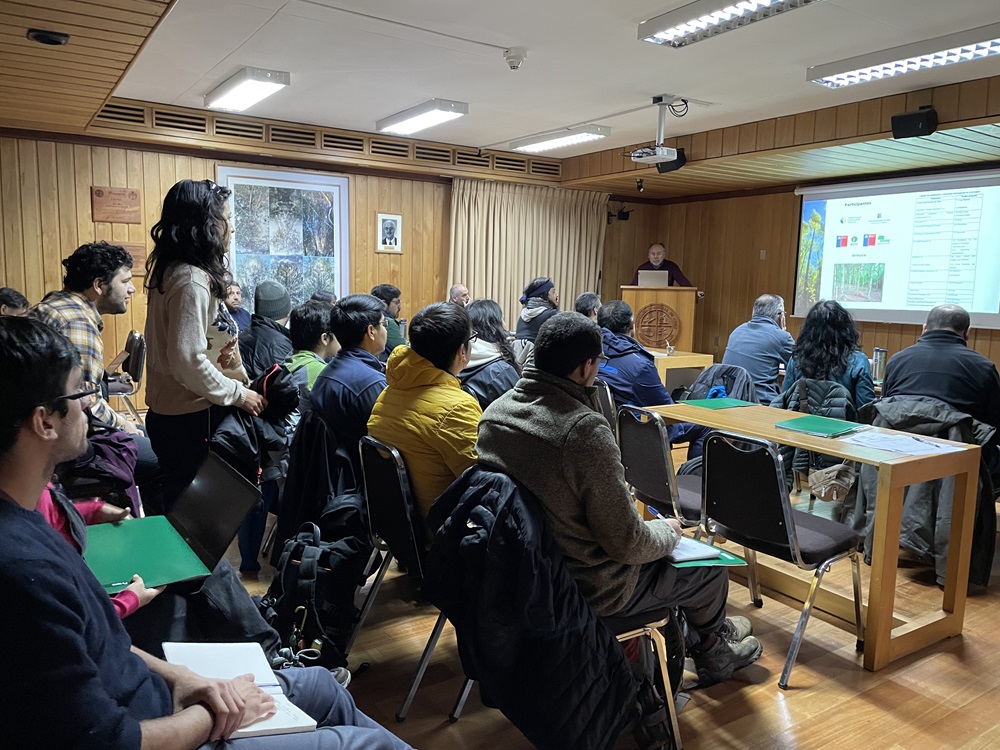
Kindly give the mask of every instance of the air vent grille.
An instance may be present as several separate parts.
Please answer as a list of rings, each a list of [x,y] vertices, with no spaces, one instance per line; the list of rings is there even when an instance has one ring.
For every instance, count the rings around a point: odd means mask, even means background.
[[[558,162],[538,161],[532,160],[530,163],[530,173],[534,175],[549,177],[561,177],[561,164]]]
[[[363,153],[365,149],[364,137],[358,137],[337,133],[324,132],[322,135],[322,148],[327,149],[357,153]]]
[[[405,142],[382,140],[373,138],[371,141],[371,154],[406,159],[410,159],[410,144]]]
[[[439,163],[450,164],[452,160],[452,150],[447,148],[435,147],[420,144],[416,144],[414,148],[414,158],[421,161],[427,161]]]
[[[171,111],[153,110],[153,127],[199,133],[207,133],[208,128],[206,118],[198,115]]]
[[[103,107],[96,117],[100,121],[141,125],[146,125],[146,110],[142,107],[116,103],[109,103]]]
[[[498,154],[494,156],[494,168],[498,170],[513,172],[526,173],[528,170],[528,163],[527,159]]]
[[[270,131],[270,142],[302,146],[315,148],[317,139],[317,133],[313,131],[283,127],[271,126]]]
[[[490,155],[482,154],[478,152],[461,151],[459,150],[455,152],[455,161],[456,165],[486,168],[490,168]]]
[[[215,135],[248,140],[260,141],[264,141],[264,128],[263,124],[250,121],[243,121],[215,119]]]

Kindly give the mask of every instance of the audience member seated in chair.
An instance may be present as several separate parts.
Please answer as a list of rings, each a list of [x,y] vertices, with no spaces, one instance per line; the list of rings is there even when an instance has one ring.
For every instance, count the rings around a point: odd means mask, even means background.
[[[108,395],[105,368],[102,315],[120,315],[126,312],[135,288],[132,279],[132,257],[125,249],[102,241],[81,245],[62,263],[66,271],[62,290],[48,294],[30,312],[71,340],[80,353],[85,382],[101,388],[90,408],[90,412],[96,423],[108,430],[124,431],[135,442],[137,449],[135,480],[142,493],[147,512],[161,513],[163,504],[160,466],[149,439],[139,425],[117,413],[107,400]]]
[[[628,304],[620,300],[606,302],[600,309],[597,322],[601,329],[604,358],[597,376],[610,387],[617,406],[628,405],[643,407],[672,404],[674,401],[665,387],[656,368],[653,355],[634,339],[635,324],[632,310]],[[708,428],[690,423],[675,423],[667,426],[671,444],[689,442],[688,460],[702,455],[702,447]]]
[[[787,316],[782,296],[764,293],[754,301],[751,320],[740,325],[730,333],[721,364],[741,366],[748,372],[753,381],[758,401],[767,406],[779,395],[779,367],[787,364],[795,343],[791,335],[787,332],[786,323]]]
[[[361,468],[357,448],[359,440],[368,433],[368,421],[377,398],[386,387],[385,369],[378,357],[386,347],[387,333],[384,302],[372,295],[356,294],[344,297],[335,304],[330,317],[330,329],[341,345],[341,349],[319,375],[311,393],[311,402],[333,434],[339,447],[347,453],[354,473],[346,483],[351,487],[362,488]]]
[[[535,342],[534,365],[528,365],[516,387],[488,407],[481,421],[476,449],[481,463],[509,475],[540,500],[548,527],[585,599],[600,617],[642,615],[668,606],[681,608],[689,627],[689,647],[703,683],[721,681],[758,659],[763,649],[745,618],[726,619],[727,573],[719,567],[675,568],[665,559],[677,544],[682,529],[676,519],[641,520],[624,478],[621,456],[606,419],[598,412],[593,386],[602,356],[601,330],[596,323],[575,312],[556,315],[543,326]]]
[[[837,382],[847,389],[852,407],[856,410],[874,399],[874,387],[869,360],[859,348],[860,337],[854,319],[838,302],[828,300],[816,303],[807,314],[786,369],[786,373],[782,386],[782,396],[792,390],[800,376],[816,380]]]
[[[536,336],[542,324],[559,311],[559,294],[551,278],[539,277],[532,280],[525,288],[519,300],[523,307],[517,321],[515,338],[512,345],[519,366],[523,367],[530,357]]]
[[[474,300],[466,307],[476,336],[472,341],[469,361],[459,375],[464,390],[475,397],[483,410],[498,397],[513,387],[520,375],[520,369],[508,340],[509,334],[504,325],[502,308],[493,299]]]
[[[387,387],[378,397],[368,424],[369,433],[374,437],[397,448],[405,461],[421,516],[426,521],[430,506],[451,483],[476,461],[475,444],[481,409],[475,398],[461,389],[458,375],[470,359],[471,341],[474,337],[466,308],[449,303],[436,303],[423,308],[410,322],[410,346],[395,349],[387,362]]]
[[[330,315],[333,305],[316,301],[308,301],[292,310],[289,320],[289,329],[293,351],[286,364],[299,389],[300,412],[304,411],[308,398],[317,378],[329,361],[340,350],[340,344],[330,331]]]
[[[56,463],[75,458],[85,447],[87,420],[84,410],[93,391],[84,384],[78,353],[67,339],[36,320],[0,317],[0,389],[21,397],[0,400],[0,536],[7,542],[0,547],[0,586],[5,614],[0,620],[0,658],[5,666],[0,681],[0,699],[4,706],[4,745],[61,749],[133,748],[191,750],[230,736],[235,730],[274,712],[274,701],[247,676],[229,680],[207,679],[134,648],[106,593],[78,554],[73,554],[35,508]],[[263,746],[277,750],[329,749],[401,750],[410,747],[358,711],[351,698],[326,669],[286,669],[274,675],[286,695],[320,724],[317,732],[266,738]],[[232,749],[261,747],[261,740],[233,740]],[[24,638],[26,633],[45,649],[29,647]]]

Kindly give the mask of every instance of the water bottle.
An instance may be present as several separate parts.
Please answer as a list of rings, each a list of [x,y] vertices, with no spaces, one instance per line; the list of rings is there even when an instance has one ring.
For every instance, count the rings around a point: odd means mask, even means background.
[[[872,368],[872,376],[874,381],[879,382],[883,380],[887,355],[887,349],[875,347],[873,351]]]

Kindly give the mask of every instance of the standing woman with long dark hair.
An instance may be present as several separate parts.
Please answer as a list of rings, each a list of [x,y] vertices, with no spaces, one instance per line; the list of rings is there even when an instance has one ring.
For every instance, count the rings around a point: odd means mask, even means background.
[[[155,246],[146,263],[148,300],[145,334],[147,345],[146,428],[163,473],[164,511],[169,511],[174,501],[191,480],[210,449],[208,443],[221,416],[218,406],[237,406],[257,416],[266,404],[261,396],[247,387],[247,376],[240,359],[236,325],[223,304],[230,281],[225,264],[231,234],[229,190],[210,181],[181,180],[170,189],[164,199],[160,221],[150,231]]]
[[[859,349],[860,336],[855,321],[849,312],[835,301],[826,300],[816,303],[809,311],[797,338],[791,357],[787,365],[782,392],[788,392],[801,376],[811,379],[834,381],[844,386],[850,394],[855,408],[859,408],[874,399],[874,386],[868,357]]]

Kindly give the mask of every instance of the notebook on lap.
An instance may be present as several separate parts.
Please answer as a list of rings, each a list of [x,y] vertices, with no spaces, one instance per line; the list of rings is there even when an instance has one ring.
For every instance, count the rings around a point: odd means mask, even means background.
[[[152,516],[111,524],[100,524],[88,527],[88,541],[84,557],[94,575],[109,594],[126,588],[134,574],[140,574],[147,588],[207,576],[223,556],[246,515],[260,500],[260,491],[214,453],[210,453],[191,483],[182,493],[168,517]]]

